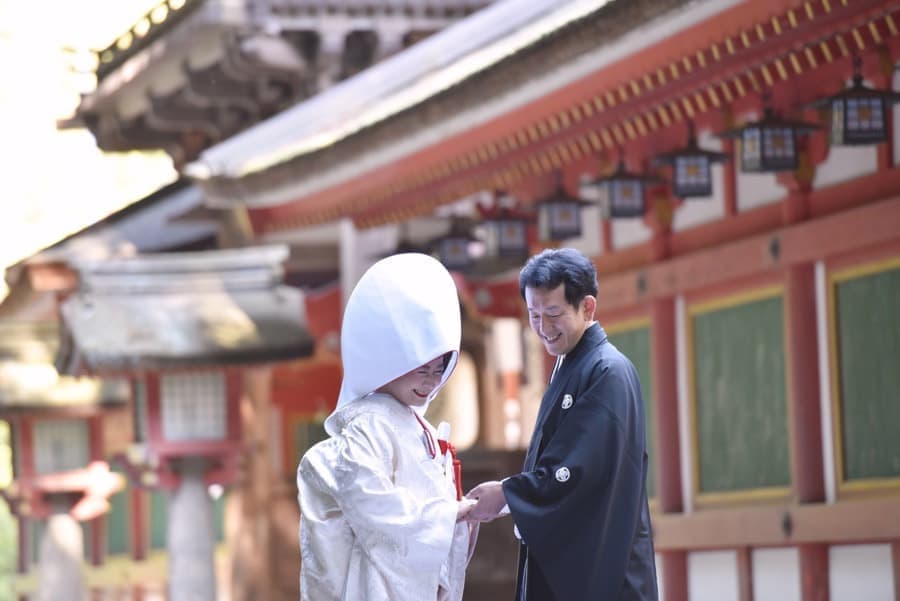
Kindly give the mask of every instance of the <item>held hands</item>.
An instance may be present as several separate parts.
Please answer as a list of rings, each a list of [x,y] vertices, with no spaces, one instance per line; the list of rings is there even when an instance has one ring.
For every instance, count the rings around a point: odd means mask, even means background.
[[[456,520],[458,522],[469,519],[468,515],[477,502],[473,499],[464,498],[458,502],[458,508]]]
[[[465,500],[473,500],[477,501],[469,510],[464,518],[470,521],[485,522],[492,521],[501,515],[501,511],[507,503],[503,491],[501,481],[489,481],[480,484],[467,493]]]

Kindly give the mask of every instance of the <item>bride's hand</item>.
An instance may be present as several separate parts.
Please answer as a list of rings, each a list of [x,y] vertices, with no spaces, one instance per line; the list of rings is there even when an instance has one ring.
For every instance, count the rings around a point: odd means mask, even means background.
[[[457,522],[465,520],[471,510],[475,505],[476,501],[472,499],[467,499],[465,498],[458,502],[458,508],[456,520]]]

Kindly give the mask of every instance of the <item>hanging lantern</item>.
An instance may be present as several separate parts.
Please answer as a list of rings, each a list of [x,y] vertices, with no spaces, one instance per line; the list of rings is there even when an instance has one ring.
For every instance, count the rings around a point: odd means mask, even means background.
[[[722,133],[720,137],[739,138],[741,142],[741,171],[751,173],[759,173],[789,171],[795,170],[798,165],[798,158],[796,141],[798,136],[806,135],[820,127],[817,125],[799,121],[788,121],[776,114],[770,107],[765,107],[763,119]]]
[[[579,190],[581,198],[600,204],[605,216],[613,218],[624,218],[643,217],[645,210],[645,204],[644,191],[647,184],[660,182],[656,178],[630,172],[625,169],[624,164],[620,161],[615,172],[609,176],[593,179],[589,177],[582,180]]]
[[[531,219],[514,213],[504,208],[495,216],[486,220],[494,232],[494,244],[492,249],[495,256],[518,257],[527,255],[529,251],[527,235],[527,225]]]
[[[580,237],[582,230],[581,208],[592,203],[568,195],[559,182],[555,191],[550,197],[535,203],[538,213],[538,233],[540,239],[546,241],[550,240],[555,241]]]
[[[689,136],[687,147],[657,156],[655,162],[659,164],[671,165],[673,169],[673,176],[672,183],[674,195],[681,198],[698,197],[707,197],[712,195],[712,184],[711,167],[712,163],[724,161],[729,158],[727,154],[702,149],[698,146],[692,124],[689,124]]]
[[[496,192],[493,209],[481,209],[483,223],[486,227],[485,248],[485,256],[497,258],[501,257],[519,259],[527,257],[529,253],[528,224],[534,220],[533,216],[514,209],[516,201],[512,196],[501,192]]]
[[[454,219],[451,223],[449,231],[444,235],[431,241],[429,246],[448,270],[463,271],[471,267],[473,260],[472,246],[480,241],[472,235],[467,227],[459,219]]]
[[[900,94],[887,90],[877,90],[864,85],[861,73],[861,60],[858,56],[853,59],[854,67],[853,83],[850,87],[832,96],[814,102],[809,106],[830,109],[830,142],[835,145],[867,145],[881,143],[887,141],[889,132],[886,114],[892,104],[900,101]]]

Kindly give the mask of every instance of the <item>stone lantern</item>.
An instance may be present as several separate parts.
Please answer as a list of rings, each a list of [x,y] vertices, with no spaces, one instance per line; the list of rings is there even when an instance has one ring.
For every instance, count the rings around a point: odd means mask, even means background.
[[[109,498],[123,487],[125,479],[111,471],[106,461],[106,421],[113,413],[124,414],[128,394],[126,381],[60,376],[52,362],[58,342],[58,325],[52,322],[28,323],[0,323],[0,418],[10,426],[14,478],[10,486],[0,492],[19,522],[19,573],[27,573],[32,557],[37,557],[40,573],[37,599],[87,599],[83,574],[84,548],[88,549],[90,562],[94,565],[103,563],[105,528],[104,516],[109,510]],[[38,538],[39,549],[31,549],[31,541]]]
[[[282,284],[282,264],[289,252],[284,246],[183,253],[170,253],[77,264],[79,289],[61,305],[68,351],[60,357],[67,373],[127,375],[132,383],[136,444],[125,459],[128,472],[140,485],[168,490],[169,598],[175,601],[215,598],[213,507],[207,489],[210,484],[228,485],[240,477],[239,463],[246,450],[242,444],[240,406],[244,392],[245,368],[311,355],[314,342],[305,327],[303,294]]]

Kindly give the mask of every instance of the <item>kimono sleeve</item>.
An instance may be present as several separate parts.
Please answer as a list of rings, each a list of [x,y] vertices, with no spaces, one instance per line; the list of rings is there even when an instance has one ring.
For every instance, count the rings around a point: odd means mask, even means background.
[[[446,560],[452,543],[456,521],[457,505],[455,500],[431,494],[424,482],[420,488],[414,484],[403,486],[396,484],[396,471],[406,464],[398,456],[404,451],[391,425],[384,418],[371,417],[355,420],[344,429],[337,459],[335,478],[336,487],[335,496],[351,528],[368,555],[377,561],[400,561],[409,569],[438,572],[442,562]]]

